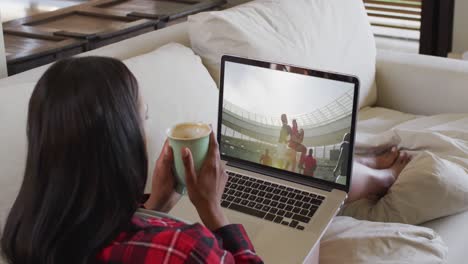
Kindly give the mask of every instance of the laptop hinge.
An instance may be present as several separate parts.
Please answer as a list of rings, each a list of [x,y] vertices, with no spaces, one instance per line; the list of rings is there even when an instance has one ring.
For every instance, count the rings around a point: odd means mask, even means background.
[[[239,163],[234,161],[230,161],[226,164],[229,166],[249,171],[256,173],[265,175],[273,177],[279,179],[311,187],[320,189],[326,191],[330,192],[334,189],[330,186],[306,180],[299,177],[284,175],[284,173],[280,173],[263,169],[259,169],[258,167],[252,166],[247,165],[249,164]]]

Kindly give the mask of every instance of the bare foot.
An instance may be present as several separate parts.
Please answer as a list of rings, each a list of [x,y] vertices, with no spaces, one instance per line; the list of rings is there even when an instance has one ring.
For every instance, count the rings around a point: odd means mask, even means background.
[[[374,156],[358,156],[356,157],[356,161],[371,168],[378,169],[386,169],[391,167],[395,162],[399,155],[399,152],[396,146],[393,146],[393,147],[382,153],[378,155]]]
[[[375,181],[375,185],[374,191],[369,194],[374,197],[380,198],[386,194],[388,190],[394,183],[400,174],[406,166],[411,160],[411,156],[405,152],[401,152],[390,168],[381,170],[377,170],[374,176]]]
[[[398,158],[394,163],[392,167],[388,169],[391,174],[395,180],[396,180],[402,171],[411,160],[411,156],[407,153],[405,152],[401,152]]]

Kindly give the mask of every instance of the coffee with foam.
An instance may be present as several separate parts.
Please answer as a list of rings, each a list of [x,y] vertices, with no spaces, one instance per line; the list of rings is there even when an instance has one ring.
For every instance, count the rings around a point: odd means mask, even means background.
[[[184,140],[195,139],[199,138],[204,137],[210,134],[211,130],[211,129],[208,125],[200,123],[183,123],[175,126],[169,131],[168,136],[174,139]]]
[[[169,139],[169,144],[172,148],[173,152],[175,172],[174,175],[177,181],[176,192],[182,194],[186,193],[185,182],[185,167],[182,158],[182,150],[186,148],[190,149],[196,172],[199,171],[207,155],[209,147],[211,128],[209,125],[201,123],[181,123],[167,130],[167,135]]]

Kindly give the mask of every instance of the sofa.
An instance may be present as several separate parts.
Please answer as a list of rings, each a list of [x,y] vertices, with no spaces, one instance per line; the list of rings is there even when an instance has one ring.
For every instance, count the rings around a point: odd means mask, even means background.
[[[369,106],[362,107],[359,114],[358,133],[360,132],[360,124],[371,121],[379,127],[379,133],[390,129],[409,120],[422,116],[456,113],[461,114],[468,113],[468,105],[465,100],[468,96],[468,62],[413,54],[405,54],[383,50],[377,50],[375,80],[378,91],[375,102]],[[3,149],[0,154],[0,222],[2,226],[21,183],[21,169],[25,161],[17,158],[24,156],[25,138],[25,131],[16,131],[9,126],[13,123],[25,123],[26,105],[31,88],[41,75],[50,65],[46,65],[29,71],[0,80],[0,94],[3,98],[0,102],[8,101],[8,94],[15,89],[19,90],[30,87],[23,92],[14,92],[23,97],[21,102],[8,102],[13,106],[17,104],[21,109],[16,112],[17,118],[10,115],[2,115],[2,108],[0,104],[0,120],[4,127],[0,131],[0,143]],[[107,56],[125,60],[141,56],[169,43],[178,43],[187,47],[191,47],[191,42],[189,34],[190,22],[185,22],[168,27],[82,54],[79,56]],[[452,264],[465,262],[468,255],[465,251],[468,234],[468,228],[465,224],[468,220],[468,211],[445,216],[419,225],[430,228],[439,234],[448,247],[446,262]],[[155,90],[171,90],[167,87],[154,87]],[[374,125],[365,127],[370,134]],[[159,151],[157,147],[149,153],[155,154]],[[158,78],[157,72],[148,78]],[[165,63],[173,63],[169,58]],[[161,116],[170,114],[165,111]],[[204,105],[212,102],[203,101]],[[150,70],[152,65],[146,65]],[[17,156],[14,152],[21,152]],[[180,119],[184,116],[172,119]]]
[[[0,58],[0,78],[3,78],[7,76],[7,68],[6,61],[5,48],[3,34],[1,34],[0,37],[0,55],[2,55]],[[0,32],[3,32],[3,28],[1,24],[0,25]],[[1,13],[0,15],[0,21],[1,19]]]

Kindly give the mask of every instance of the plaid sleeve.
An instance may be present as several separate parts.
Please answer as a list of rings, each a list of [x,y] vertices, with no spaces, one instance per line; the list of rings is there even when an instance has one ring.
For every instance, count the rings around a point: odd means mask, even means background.
[[[238,225],[228,225],[214,232],[214,234],[204,227],[198,230],[199,234],[197,234],[197,243],[193,246],[191,251],[188,255],[187,263],[208,263],[247,264],[251,264],[264,263],[259,256],[257,256],[242,226]],[[191,236],[193,239],[194,235],[192,232]]]
[[[188,225],[184,223],[168,219],[161,218],[141,219],[135,218],[133,221],[135,229],[134,231],[123,232],[109,245],[104,248],[97,256],[97,263],[138,263],[145,264],[168,263],[174,264],[191,263],[221,263],[232,264],[237,263],[241,264],[246,263],[263,263],[261,259],[257,256],[242,226],[238,225],[232,225],[226,226],[216,231],[215,234],[200,224]]]
[[[236,263],[264,263],[261,259],[255,252],[255,250],[243,226],[237,224],[231,224],[223,227],[213,232],[218,237],[221,242],[221,247],[230,253],[234,258]]]

